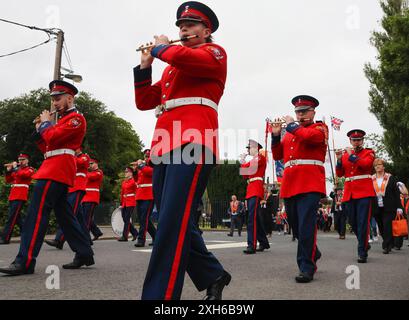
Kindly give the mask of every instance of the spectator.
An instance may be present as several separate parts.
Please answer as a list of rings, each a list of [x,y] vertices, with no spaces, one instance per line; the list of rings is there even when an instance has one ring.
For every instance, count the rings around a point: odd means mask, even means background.
[[[375,218],[378,224],[381,235],[383,239],[382,246],[384,254],[388,254],[393,247],[398,250],[402,247],[403,241],[403,237],[393,237],[392,230],[392,222],[397,214],[403,215],[403,210],[400,198],[400,193],[397,179],[389,173],[385,173],[384,161],[378,157],[373,164],[376,172],[372,177],[373,185],[376,193],[376,197],[373,205]]]

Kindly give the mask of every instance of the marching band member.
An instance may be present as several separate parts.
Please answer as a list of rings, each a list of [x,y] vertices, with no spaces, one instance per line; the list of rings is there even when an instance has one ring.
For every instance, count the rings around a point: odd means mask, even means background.
[[[136,107],[141,110],[151,110],[157,106],[157,121],[152,144],[151,157],[154,166],[153,179],[154,197],[159,214],[158,228],[150,261],[143,288],[142,299],[180,299],[186,270],[199,291],[207,289],[206,300],[221,300],[224,287],[229,284],[231,277],[224,269],[217,259],[207,249],[199,231],[191,219],[205,190],[210,173],[215,163],[214,158],[217,154],[218,103],[223,93],[227,71],[227,60],[225,50],[212,42],[211,34],[218,28],[218,19],[212,10],[204,4],[194,1],[182,3],[177,11],[177,23],[180,37],[195,36],[182,42],[182,46],[171,45],[167,36],[155,36],[154,49],[142,51],[141,64],[134,69]],[[155,58],[168,63],[160,81],[152,85],[152,63]]]
[[[282,128],[281,123],[273,123],[272,144],[273,159],[278,160],[284,159],[284,174],[280,191],[280,197],[284,199],[289,224],[293,230],[293,234],[298,240],[297,261],[300,273],[295,279],[297,283],[306,283],[312,281],[317,268],[316,262],[322,256],[316,244],[317,228],[317,214],[320,198],[326,195],[324,160],[326,153],[328,134],[328,127],[320,121],[314,123],[315,109],[319,104],[318,100],[308,95],[301,95],[293,98],[292,103],[295,107],[295,113],[299,123],[298,125],[290,115],[285,116],[286,130],[284,137],[280,138]]]
[[[9,244],[12,233],[15,225],[19,226],[21,233],[23,225],[23,220],[21,216],[21,211],[28,198],[29,186],[32,180],[35,169],[29,166],[29,156],[21,152],[18,157],[18,163],[15,162],[5,165],[6,169],[6,183],[11,183],[12,185],[8,199],[9,203],[9,211],[5,226],[1,235],[0,236],[0,244]]]
[[[363,130],[355,129],[348,132],[347,135],[353,148],[347,147],[343,153],[341,149],[336,152],[337,161],[336,170],[337,177],[345,177],[344,192],[342,202],[346,204],[346,208],[348,213],[349,221],[358,241],[358,263],[366,263],[370,247],[369,242],[370,223],[372,208],[371,203],[373,198],[375,197],[375,193],[371,177],[372,168],[375,157],[374,151],[369,148],[363,148],[364,137],[366,133]]]
[[[84,233],[89,239],[91,244],[91,239],[87,228],[85,222],[82,212],[81,201],[84,196],[87,182],[87,172],[89,165],[90,158],[89,155],[82,152],[81,148],[78,148],[75,152],[75,156],[76,166],[77,170],[74,182],[74,186],[69,188],[67,197],[68,205],[71,209],[74,214],[77,218],[81,226]],[[58,228],[54,240],[45,240],[45,243],[58,249],[62,249],[65,241],[65,237],[61,228]]]
[[[145,247],[146,235],[148,231],[152,238],[152,244],[154,240],[156,235],[156,229],[151,219],[151,214],[153,210],[154,201],[153,199],[152,180],[153,168],[149,165],[150,149],[143,150],[144,156],[144,161],[138,160],[134,168],[134,171],[136,168],[136,176],[135,174],[137,189],[136,194],[137,208],[137,212],[139,220],[140,226],[137,244],[136,242],[135,247]]]
[[[130,231],[133,237],[132,241],[136,240],[138,233],[134,227],[131,222],[131,217],[136,205],[135,195],[137,187],[133,178],[134,170],[130,167],[125,167],[125,179],[122,183],[120,196],[121,208],[122,217],[124,222],[124,226],[122,236],[118,241],[128,241],[128,235]]]
[[[37,180],[34,188],[27,215],[23,228],[19,252],[13,263],[7,268],[0,268],[0,272],[12,275],[33,274],[35,268],[36,260],[42,245],[48,224],[49,214],[54,209],[57,221],[61,227],[68,242],[75,255],[73,262],[62,266],[67,269],[77,269],[84,265],[88,266],[94,264],[93,253],[88,239],[83,232],[79,223],[71,209],[67,204],[67,196],[68,188],[74,185],[76,170],[75,157],[75,150],[81,146],[86,130],[86,121],[82,114],[78,113],[74,105],[74,96],[79,92],[72,84],[59,80],[54,80],[49,85],[52,103],[60,116],[59,122],[53,125],[51,121],[50,111],[44,110],[40,116],[40,121],[36,125],[35,138],[40,150],[44,153],[45,159],[39,169],[32,177]]]
[[[245,162],[241,159],[240,173],[247,182],[247,189],[246,196],[248,211],[249,213],[247,225],[247,249],[243,251],[246,254],[253,254],[257,251],[263,251],[270,248],[268,240],[262,224],[260,213],[260,202],[264,197],[264,177],[267,164],[266,157],[259,151],[263,148],[259,143],[251,139],[250,139],[246,148],[248,149],[248,154],[253,157],[251,161]],[[259,241],[259,246],[257,249],[257,241]]]
[[[100,202],[100,190],[103,180],[103,171],[99,168],[98,161],[95,157],[89,160],[89,166],[87,176],[86,192],[82,201],[83,213],[84,218],[85,222],[88,232],[92,233],[94,237],[91,241],[95,241],[103,235],[102,231],[99,229],[94,220],[94,211],[96,207]]]

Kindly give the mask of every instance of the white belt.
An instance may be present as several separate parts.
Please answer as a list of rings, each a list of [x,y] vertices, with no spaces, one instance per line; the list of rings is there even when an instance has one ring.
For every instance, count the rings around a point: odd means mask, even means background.
[[[254,181],[263,181],[263,178],[261,177],[256,177],[248,179],[247,178],[247,182],[248,184]]]
[[[217,113],[218,109],[218,105],[213,101],[209,99],[201,97],[187,97],[185,98],[181,98],[169,100],[166,101],[165,104],[162,104],[156,107],[155,112],[155,116],[158,117],[165,111],[166,111],[179,107],[187,105],[202,105],[207,106],[213,108]]]
[[[86,174],[84,173],[76,173],[76,176],[79,176],[86,177]]]
[[[75,151],[71,149],[58,149],[50,151],[49,151],[44,154],[44,158],[46,159],[51,157],[59,155],[68,154],[74,156],[75,156]]]
[[[122,196],[127,197],[135,196],[135,194],[133,193],[131,194],[126,194]]]
[[[29,188],[29,185],[27,184],[12,184],[11,187],[22,187]]]
[[[152,187],[152,184],[140,184],[136,186],[139,188],[148,187]]]
[[[344,180],[348,182],[351,181],[358,180],[362,179],[371,178],[373,177],[370,175],[357,175],[359,176],[354,176],[348,177]]]
[[[100,190],[96,188],[86,188],[86,191],[92,191],[99,192]]]
[[[284,168],[291,167],[289,166],[304,165],[309,165],[324,166],[324,164],[323,162],[318,160],[302,159],[294,159],[296,160],[291,160],[286,162],[284,166]]]

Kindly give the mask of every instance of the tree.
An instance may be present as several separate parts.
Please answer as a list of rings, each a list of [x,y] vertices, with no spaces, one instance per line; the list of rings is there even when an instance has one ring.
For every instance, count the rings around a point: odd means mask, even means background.
[[[110,201],[118,197],[112,193],[117,179],[119,174],[128,163],[142,157],[142,150],[143,146],[138,135],[132,128],[130,123],[118,117],[112,112],[101,102],[95,99],[89,93],[81,92],[76,98],[75,103],[79,111],[83,113],[87,121],[87,131],[83,146],[83,151],[100,160],[101,167],[104,172],[104,181],[101,196],[101,201]],[[5,163],[15,160],[20,151],[28,152],[31,156],[30,164],[37,169],[43,160],[43,156],[31,138],[34,128],[33,119],[45,109],[49,109],[50,103],[49,91],[45,89],[38,89],[19,97],[0,101],[0,137],[4,137],[0,141],[0,162]]]
[[[372,45],[377,49],[378,53],[377,59],[379,62],[379,66],[374,66],[369,63],[365,65],[364,71],[370,83],[370,106],[369,110],[376,116],[384,130],[383,140],[387,152],[390,156],[392,161],[392,172],[401,179],[407,181],[409,177],[409,137],[407,133],[409,132],[409,10],[403,0],[385,0],[380,2],[384,13],[381,23],[384,30],[379,32],[373,31],[371,39]]]
[[[224,163],[220,164],[214,168],[210,176],[207,188],[209,198],[211,201],[220,200],[230,200],[231,195],[235,194],[239,199],[244,199],[246,192],[246,183],[244,179],[239,175],[239,171],[240,165],[238,161],[234,162],[228,160],[224,160]]]

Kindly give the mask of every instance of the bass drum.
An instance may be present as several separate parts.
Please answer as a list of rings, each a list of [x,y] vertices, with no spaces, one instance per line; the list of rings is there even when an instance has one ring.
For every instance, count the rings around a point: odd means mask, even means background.
[[[124,223],[122,216],[122,211],[121,207],[117,207],[113,212],[111,216],[111,225],[114,235],[118,237],[118,238],[122,237],[123,233]]]

